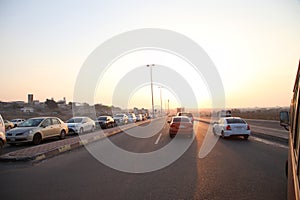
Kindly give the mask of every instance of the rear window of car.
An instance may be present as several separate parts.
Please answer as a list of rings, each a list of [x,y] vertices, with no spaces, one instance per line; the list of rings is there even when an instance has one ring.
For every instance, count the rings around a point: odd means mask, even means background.
[[[175,118],[174,117],[173,122],[189,122],[191,121],[187,118],[181,118],[177,117],[179,118]]]
[[[186,116],[192,118],[194,116],[190,113],[179,113],[178,116]]]
[[[232,118],[234,119],[226,119],[228,125],[229,124],[233,124],[238,123],[243,124],[247,123],[243,120],[241,119]]]

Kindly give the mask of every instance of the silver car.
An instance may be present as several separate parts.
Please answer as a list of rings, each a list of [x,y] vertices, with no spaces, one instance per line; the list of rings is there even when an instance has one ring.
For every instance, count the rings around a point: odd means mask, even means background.
[[[7,131],[6,135],[7,143],[12,145],[20,143],[28,142],[32,142],[35,146],[41,143],[41,141],[47,138],[58,136],[62,139],[64,139],[66,135],[67,133],[68,135],[68,128],[66,124],[60,119],[56,117],[37,117],[35,118],[31,118],[18,125],[17,127],[8,131]]]
[[[116,114],[113,118],[115,121],[117,125],[121,125],[129,123],[128,122],[128,116],[125,114]]]
[[[70,132],[78,134],[82,134],[82,133],[90,131],[91,132],[95,131],[96,127],[95,121],[88,117],[74,117],[70,119],[67,122],[68,127]]]

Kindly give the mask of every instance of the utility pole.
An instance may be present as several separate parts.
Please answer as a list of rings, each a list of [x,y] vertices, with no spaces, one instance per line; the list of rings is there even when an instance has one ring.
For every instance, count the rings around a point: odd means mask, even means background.
[[[154,105],[153,91],[153,87],[152,72],[152,67],[156,66],[154,65],[156,64],[150,64],[152,65],[147,64],[149,65],[145,65],[150,68],[150,74],[151,88],[152,103],[152,110],[153,118],[155,118]]]

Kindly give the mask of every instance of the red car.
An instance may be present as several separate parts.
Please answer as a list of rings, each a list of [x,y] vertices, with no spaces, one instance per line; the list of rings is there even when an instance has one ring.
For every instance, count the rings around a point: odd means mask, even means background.
[[[170,125],[169,134],[172,139],[173,138],[177,135],[175,134],[188,134],[192,135],[193,133],[193,124],[188,117],[184,116],[175,116],[177,117],[173,117],[171,121],[169,121],[167,122],[171,124]]]

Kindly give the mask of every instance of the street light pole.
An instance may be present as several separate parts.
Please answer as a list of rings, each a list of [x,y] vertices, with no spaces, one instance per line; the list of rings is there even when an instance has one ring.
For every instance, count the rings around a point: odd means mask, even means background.
[[[152,110],[153,118],[155,118],[154,107],[154,103],[153,92],[153,88],[152,73],[152,67],[156,65],[154,64],[150,64],[152,65],[145,65],[150,68],[150,74],[151,88],[152,103]]]
[[[168,100],[168,115],[169,113],[169,98]]]
[[[160,91],[160,98],[161,108],[161,112],[160,112],[162,116],[162,88],[164,87],[160,86],[159,85]]]

